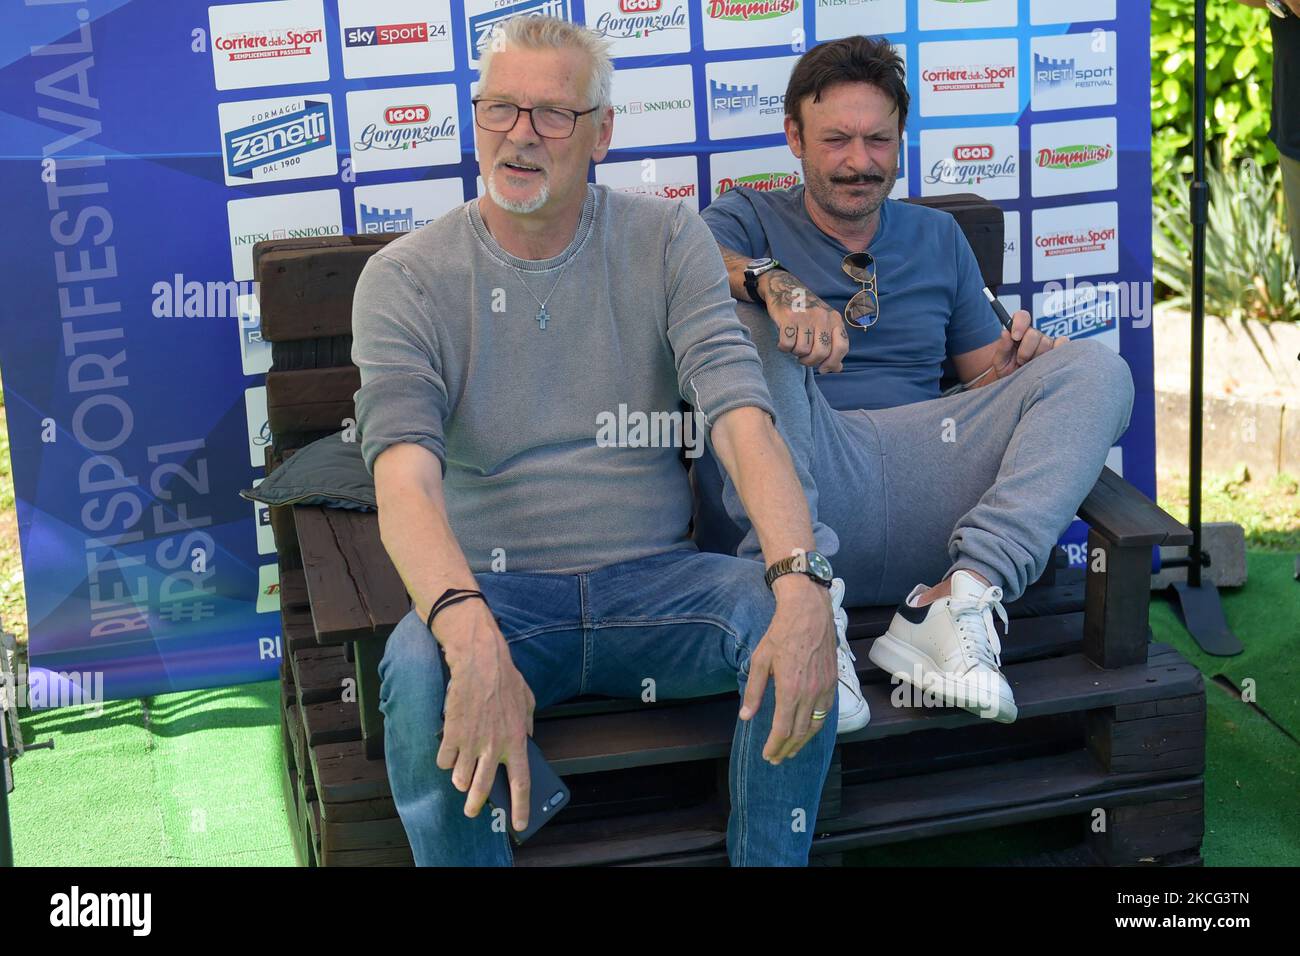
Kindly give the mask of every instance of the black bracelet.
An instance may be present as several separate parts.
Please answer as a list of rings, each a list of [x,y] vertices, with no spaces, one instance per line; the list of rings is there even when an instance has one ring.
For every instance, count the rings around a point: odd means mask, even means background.
[[[469,599],[479,599],[488,604],[486,597],[479,591],[467,589],[450,588],[445,591],[434,602],[426,621],[426,626],[432,633],[432,620],[437,613],[445,608]]]

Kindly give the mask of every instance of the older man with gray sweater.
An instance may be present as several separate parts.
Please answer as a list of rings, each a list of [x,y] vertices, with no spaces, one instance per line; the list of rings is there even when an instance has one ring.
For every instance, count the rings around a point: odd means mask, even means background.
[[[604,157],[612,134],[611,61],[599,37],[564,21],[532,16],[511,20],[486,46],[474,110],[480,166],[487,195],[388,245],[371,258],[355,290],[353,359],[362,374],[356,401],[364,459],[375,478],[382,539],[414,602],[390,637],[380,667],[387,767],[396,807],[420,865],[504,865],[512,861],[506,825],[527,826],[529,779],[525,745],[536,709],[583,693],[660,700],[742,691],[730,768],[732,809],[726,839],[732,864],[805,864],[835,737],[837,667],[829,565],[820,555],[805,493],[776,427],[760,359],[735,310],[720,252],[700,217],[677,203],[616,193],[587,182],[589,164]],[[681,416],[690,402],[756,527],[764,562],[699,552],[688,536],[692,497],[680,451],[635,430],[602,428],[611,418]],[[511,822],[481,812],[501,763],[510,779]]]

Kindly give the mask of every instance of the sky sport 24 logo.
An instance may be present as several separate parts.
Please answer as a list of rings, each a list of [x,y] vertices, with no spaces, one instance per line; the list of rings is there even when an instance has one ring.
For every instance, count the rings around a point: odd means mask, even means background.
[[[346,47],[367,47],[397,44],[426,43],[432,39],[445,40],[449,35],[449,26],[446,22],[436,23],[413,22],[409,23],[351,27],[345,32],[344,41]]]

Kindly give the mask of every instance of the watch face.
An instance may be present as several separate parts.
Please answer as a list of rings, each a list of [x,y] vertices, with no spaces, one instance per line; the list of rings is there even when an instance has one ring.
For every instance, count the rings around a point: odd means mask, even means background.
[[[768,257],[751,260],[748,264],[747,268],[752,271],[762,269],[767,267],[773,263],[773,259]]]
[[[817,552],[807,552],[808,568],[816,577],[829,583],[834,575],[829,561],[821,554]]]

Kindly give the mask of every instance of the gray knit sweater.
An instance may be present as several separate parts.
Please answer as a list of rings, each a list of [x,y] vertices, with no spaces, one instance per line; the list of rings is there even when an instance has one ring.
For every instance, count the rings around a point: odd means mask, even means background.
[[[442,461],[449,522],[474,572],[492,571],[495,555],[508,571],[574,573],[694,545],[687,536],[692,501],[679,447],[646,447],[633,430],[622,447],[610,447],[608,425],[612,418],[680,411],[683,398],[702,414],[706,428],[730,409],[751,405],[772,412],[758,354],[735,312],[719,250],[699,215],[683,204],[591,186],[573,242],[559,256],[533,262],[507,254],[488,232],[473,200],[374,253],[359,279],[354,299],[352,359],[360,369],[362,386],[355,396],[364,460],[371,473],[378,454],[392,443],[411,442],[427,448]],[[541,329],[538,300],[546,301],[547,320]]]

